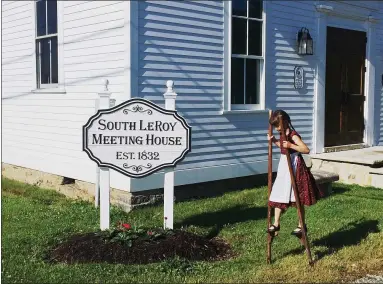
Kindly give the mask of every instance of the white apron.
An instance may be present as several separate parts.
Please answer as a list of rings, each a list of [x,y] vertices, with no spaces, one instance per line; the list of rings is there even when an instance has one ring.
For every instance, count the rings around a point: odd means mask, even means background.
[[[292,186],[290,174],[288,165],[287,156],[282,154],[281,155],[277,172],[277,176],[272,188],[272,191],[270,195],[270,201],[275,202],[282,203],[286,203],[295,202],[295,198],[294,193]],[[298,154],[297,152],[290,155],[291,157],[292,164],[294,176],[296,172],[296,168],[298,160]]]

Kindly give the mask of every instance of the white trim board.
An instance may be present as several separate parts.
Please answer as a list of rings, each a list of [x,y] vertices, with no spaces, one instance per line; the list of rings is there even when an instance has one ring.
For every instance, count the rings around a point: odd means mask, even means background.
[[[65,80],[64,59],[64,2],[62,1],[57,1],[57,18],[58,48],[58,69],[59,67],[58,74],[58,87],[59,89],[64,91],[65,93]]]
[[[362,31],[366,32],[367,37],[366,54],[365,93],[366,99],[364,109],[365,130],[364,133],[364,144],[370,146],[374,146],[374,116],[375,76],[375,66],[376,62],[375,49],[375,27],[376,20],[372,17],[364,17],[349,15],[336,11],[330,6],[317,5],[316,19],[317,33],[315,47],[317,54],[315,78],[314,101],[314,109],[313,152],[317,154],[324,152],[325,98],[326,55],[327,31],[327,27],[329,26],[354,30]]]
[[[32,26],[33,30],[32,47],[32,62],[33,78],[33,82],[32,89],[37,89],[37,69],[36,62],[37,58],[36,53],[36,22],[37,24],[36,15],[36,8],[35,1],[28,2],[31,6]],[[58,27],[60,23],[58,23]]]
[[[233,164],[211,167],[196,168],[177,171],[177,166],[175,169],[175,186],[181,185],[194,184],[205,182],[214,181],[233,178],[242,177],[267,173],[268,160],[265,161],[257,161],[250,163]],[[164,179],[164,172],[160,172],[141,179],[132,179],[131,188],[131,192],[135,192],[153,189],[162,188]],[[273,164],[273,173],[277,170],[279,159],[273,159],[272,166]]]
[[[125,52],[124,63],[124,72],[123,74],[125,79],[124,87],[124,91],[123,95],[116,98],[115,105],[119,104],[134,97],[138,97],[138,5],[138,1],[125,1],[124,4],[124,48]],[[115,172],[116,178],[121,186],[122,185],[123,190],[130,191],[131,187],[131,183],[132,179],[122,174],[115,171],[111,170],[111,172]]]
[[[376,39],[375,24],[371,22],[367,21],[365,24],[367,36],[366,59],[366,65],[365,82],[364,91],[366,95],[366,99],[364,107],[365,130],[364,133],[364,143],[369,146],[374,146],[374,127],[375,125],[374,120],[375,112],[374,108],[375,92],[375,67],[378,63],[377,58],[375,54],[376,50]]]
[[[124,94],[122,98],[121,97],[121,102],[125,101],[138,95],[138,29],[138,1],[125,1],[124,6],[125,11],[124,28],[125,48],[126,54],[124,62],[124,73],[125,81]],[[115,103],[119,104],[120,102]]]

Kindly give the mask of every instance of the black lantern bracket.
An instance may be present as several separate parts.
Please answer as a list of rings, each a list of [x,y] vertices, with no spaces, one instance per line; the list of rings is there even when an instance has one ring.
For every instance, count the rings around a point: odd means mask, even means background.
[[[308,29],[304,27],[302,27],[298,34],[297,38],[298,52],[299,55],[313,55],[313,40],[310,34]]]

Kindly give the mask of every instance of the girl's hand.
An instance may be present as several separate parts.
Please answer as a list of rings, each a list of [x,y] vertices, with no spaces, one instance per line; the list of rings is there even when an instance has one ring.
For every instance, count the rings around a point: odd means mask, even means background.
[[[267,134],[267,137],[268,141],[272,140],[270,141],[275,141],[275,137],[273,136],[269,136],[271,135]]]
[[[290,148],[291,148],[291,143],[288,141],[283,141],[283,145],[282,143],[283,148],[287,148],[285,149]]]

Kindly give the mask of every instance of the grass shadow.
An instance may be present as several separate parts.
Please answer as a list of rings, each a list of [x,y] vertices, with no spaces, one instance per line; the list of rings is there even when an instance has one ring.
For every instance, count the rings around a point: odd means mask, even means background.
[[[235,206],[230,208],[214,212],[209,212],[196,215],[187,218],[175,225],[178,226],[187,226],[192,225],[200,227],[214,227],[209,233],[207,237],[212,238],[218,235],[222,228],[229,224],[233,224],[245,222],[251,220],[256,220],[265,219],[267,216],[267,207],[257,207],[245,208],[242,206]]]
[[[363,190],[368,191],[370,195],[366,196],[360,193],[359,194],[360,190],[353,190],[346,185],[339,183],[334,183],[332,189],[331,194],[328,196],[333,196],[337,195],[342,194],[345,196],[347,196],[364,199],[371,200],[383,200],[383,197],[379,196],[378,196],[381,190],[380,188],[370,187],[363,187]],[[378,193],[371,196],[371,194],[376,193],[374,192]]]
[[[251,189],[257,190],[261,187],[267,187],[267,174],[256,174],[258,175],[247,176],[243,177],[212,181],[200,183],[175,186],[174,191],[176,202],[191,201],[200,200],[219,197],[224,195],[227,193],[231,193]],[[135,207],[149,207],[153,205],[156,206],[163,203],[163,188],[159,188],[155,189],[135,192],[132,192],[134,202]]]
[[[339,230],[328,235],[320,239],[312,241],[310,246],[323,246],[327,248],[323,251],[315,252],[315,259],[319,260],[325,256],[332,254],[336,252],[340,249],[344,247],[357,245],[363,240],[371,233],[376,233],[380,232],[378,226],[379,222],[376,220],[367,220],[362,222],[361,220],[349,223]],[[295,249],[290,251],[284,254],[284,256],[291,255],[300,254],[306,250],[302,247]],[[309,236],[310,239],[310,233]]]
[[[342,184],[333,184],[331,192],[329,196],[333,196],[346,193],[351,191],[351,189],[346,187],[343,187]]]

